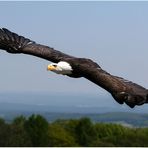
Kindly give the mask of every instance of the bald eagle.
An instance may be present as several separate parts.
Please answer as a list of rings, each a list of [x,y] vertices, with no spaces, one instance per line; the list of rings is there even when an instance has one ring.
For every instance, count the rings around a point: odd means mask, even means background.
[[[83,77],[98,85],[103,88],[111,94],[116,101],[120,104],[126,103],[129,107],[133,108],[136,105],[141,105],[145,103],[148,103],[148,89],[145,88],[139,85],[127,80],[123,79],[123,78],[112,75],[104,70],[96,63],[90,59],[84,58],[79,58],[65,54],[50,47],[44,45],[38,44],[35,42],[29,39],[12,32],[7,29],[3,28],[1,29],[0,30],[0,49],[7,51],[8,53],[12,53],[15,54],[20,53],[27,54],[39,57],[54,62],[47,66],[47,70],[53,71],[54,72],[58,74],[66,75],[70,77],[77,78]]]

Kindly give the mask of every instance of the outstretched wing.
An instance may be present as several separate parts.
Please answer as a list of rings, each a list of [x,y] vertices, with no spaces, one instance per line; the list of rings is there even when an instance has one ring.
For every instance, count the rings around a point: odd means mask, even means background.
[[[136,105],[141,105],[145,103],[148,103],[148,90],[141,86],[130,81],[124,79],[120,77],[114,76],[105,71],[96,65],[97,66],[93,66],[95,65],[93,61],[89,60],[90,61],[87,61],[83,64],[80,63],[78,69],[78,71],[81,71],[81,74],[87,79],[100,86],[112,94],[112,95],[117,102],[121,104],[125,103],[132,108]]]
[[[54,62],[65,61],[69,62],[72,66],[74,70],[73,71],[73,75],[74,77],[78,77],[82,76],[105,89],[106,90],[111,93],[114,98],[118,103],[123,104],[124,102],[131,107],[133,107],[136,105],[141,105],[148,102],[148,90],[136,84],[119,77],[111,75],[102,69],[101,68],[98,64],[89,59],[82,58],[78,58],[65,54],[50,47],[38,44],[31,40],[18,35],[4,28],[3,28],[1,29],[0,30],[0,48],[10,53],[20,53],[29,54],[35,56]]]
[[[53,62],[58,62],[66,58],[72,58],[72,56],[65,54],[50,47],[38,44],[33,41],[22,36],[17,35],[17,34],[10,31],[7,29],[3,28],[1,29],[0,30],[0,48],[7,51],[7,52],[12,53],[21,53],[28,54],[42,58]]]

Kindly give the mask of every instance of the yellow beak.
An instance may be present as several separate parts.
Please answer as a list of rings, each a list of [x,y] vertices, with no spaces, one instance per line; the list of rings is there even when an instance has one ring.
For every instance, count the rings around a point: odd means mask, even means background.
[[[51,71],[57,69],[52,65],[48,65],[47,67],[48,68],[46,69]]]

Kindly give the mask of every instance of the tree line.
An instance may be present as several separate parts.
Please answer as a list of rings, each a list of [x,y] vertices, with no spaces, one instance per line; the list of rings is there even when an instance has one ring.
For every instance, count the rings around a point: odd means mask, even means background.
[[[63,120],[57,120],[53,122],[49,123],[43,116],[39,115],[32,115],[27,118],[23,116],[16,117],[11,123],[7,123],[4,119],[0,119],[0,146],[3,147],[15,146],[42,147],[46,146],[51,147],[65,146],[70,147],[75,147],[79,146],[84,147],[93,146],[97,147],[102,146],[118,146],[122,147],[131,146],[135,147],[138,146],[148,146],[148,128],[131,128],[125,127],[121,125],[116,124],[94,123],[88,118],[75,119]]]

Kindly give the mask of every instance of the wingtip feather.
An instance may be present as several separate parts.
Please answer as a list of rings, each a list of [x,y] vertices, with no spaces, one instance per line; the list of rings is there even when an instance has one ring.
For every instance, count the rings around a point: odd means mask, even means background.
[[[0,48],[6,50],[8,52],[12,53],[16,53],[20,52],[20,50],[26,46],[31,43],[36,43],[32,41],[31,40],[24,37],[12,32],[6,28],[1,28],[0,31]]]

